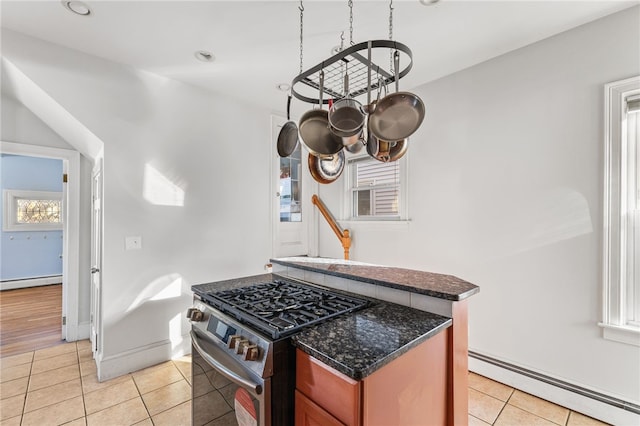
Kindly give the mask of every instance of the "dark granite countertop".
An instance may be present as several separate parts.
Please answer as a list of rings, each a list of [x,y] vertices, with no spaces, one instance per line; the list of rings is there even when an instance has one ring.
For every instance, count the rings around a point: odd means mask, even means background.
[[[450,326],[452,322],[450,318],[400,305],[351,294],[351,296],[371,300],[371,306],[356,312],[343,315],[306,329],[292,336],[293,345],[335,369],[356,380],[366,377],[409,350]],[[276,274],[263,274],[259,275],[195,285],[190,288],[197,294],[212,291],[218,291],[243,287],[270,281],[275,278],[281,278]],[[341,291],[333,289],[329,291]]]
[[[350,314],[344,315],[298,333],[292,337],[293,345],[329,366],[356,380],[363,379],[401,355],[453,324],[451,319],[435,314],[391,303],[378,301],[373,306]]]
[[[414,270],[335,259],[298,257],[284,258],[271,259],[272,263],[335,276],[426,295],[438,298],[455,301],[463,300],[480,291],[479,287],[475,285],[451,275]]]

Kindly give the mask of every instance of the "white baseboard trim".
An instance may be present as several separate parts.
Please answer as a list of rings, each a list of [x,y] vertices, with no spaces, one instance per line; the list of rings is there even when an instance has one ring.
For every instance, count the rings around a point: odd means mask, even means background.
[[[66,336],[65,340],[70,342],[73,341],[89,339],[90,335],[90,322],[85,322],[74,326],[74,325],[67,324]]]
[[[62,283],[63,278],[62,275],[52,276],[34,278],[20,279],[0,281],[0,291],[32,287],[48,285],[54,284],[58,284]]]
[[[524,368],[469,350],[469,370],[476,373],[580,413],[614,425],[640,425],[640,407],[636,404],[597,392]]]
[[[189,334],[184,334],[178,344],[167,339],[123,352],[105,357],[98,355],[96,360],[98,380],[101,382],[107,380],[152,366],[169,360],[173,358],[191,353],[191,342]]]

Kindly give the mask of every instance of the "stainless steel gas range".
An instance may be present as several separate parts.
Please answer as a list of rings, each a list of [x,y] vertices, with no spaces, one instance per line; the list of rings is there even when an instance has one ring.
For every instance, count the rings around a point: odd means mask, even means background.
[[[252,425],[267,426],[294,425],[295,351],[289,339],[292,335],[304,328],[327,320],[335,316],[367,307],[368,301],[288,279],[279,279],[268,282],[260,282],[247,286],[217,291],[214,285],[194,287],[194,303],[187,313],[192,325],[192,425]]]

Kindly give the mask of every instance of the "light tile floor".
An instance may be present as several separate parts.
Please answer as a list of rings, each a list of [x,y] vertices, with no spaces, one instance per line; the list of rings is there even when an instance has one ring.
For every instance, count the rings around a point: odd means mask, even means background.
[[[128,425],[140,425],[171,426],[190,425],[191,395],[190,374],[190,356],[176,359],[101,383],[97,381],[96,370],[88,340],[75,343],[68,343],[19,355],[0,358],[0,424],[4,426],[23,425],[115,426]],[[603,423],[470,372],[469,381],[469,426],[483,425],[602,425]]]

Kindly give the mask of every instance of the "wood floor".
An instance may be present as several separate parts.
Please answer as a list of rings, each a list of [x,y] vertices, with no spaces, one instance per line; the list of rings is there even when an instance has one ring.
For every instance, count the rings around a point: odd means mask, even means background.
[[[62,284],[0,291],[0,357],[18,354],[56,345],[63,343],[61,333],[62,321]]]

